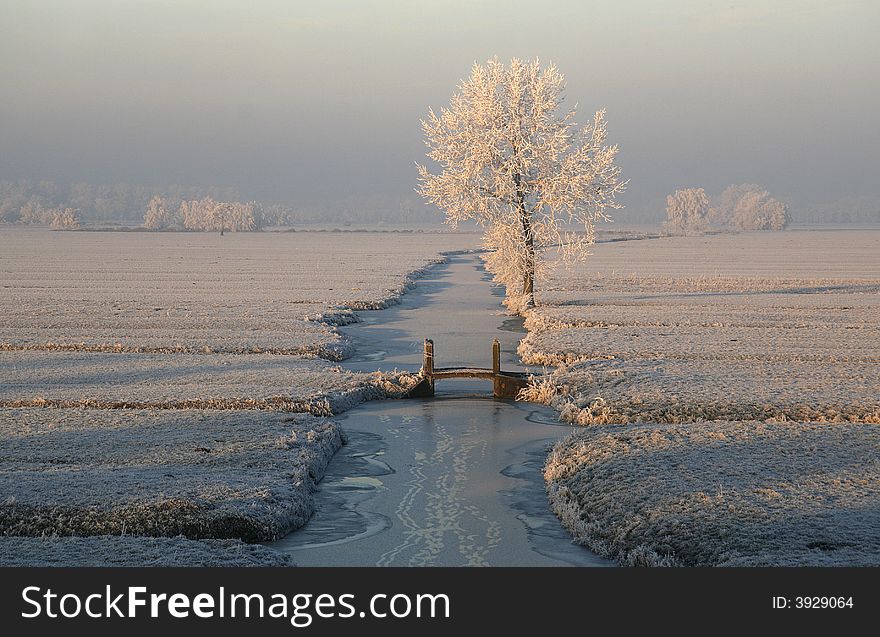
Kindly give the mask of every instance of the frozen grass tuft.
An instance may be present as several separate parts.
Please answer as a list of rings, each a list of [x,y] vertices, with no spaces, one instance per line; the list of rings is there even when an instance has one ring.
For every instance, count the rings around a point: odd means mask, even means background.
[[[575,402],[567,402],[560,411],[560,420],[567,423],[582,425],[594,425],[607,424],[615,422],[615,416],[607,402],[601,397],[596,397],[587,407],[579,407]]]
[[[528,385],[520,390],[515,400],[538,403],[549,406],[557,396],[560,391],[552,375],[546,374],[546,370],[544,376],[530,376],[528,380]]]

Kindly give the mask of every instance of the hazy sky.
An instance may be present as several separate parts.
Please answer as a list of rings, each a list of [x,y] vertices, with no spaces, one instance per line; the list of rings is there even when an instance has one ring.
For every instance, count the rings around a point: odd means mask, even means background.
[[[345,197],[414,196],[415,162],[424,159],[419,121],[429,106],[442,107],[473,63],[493,56],[552,59],[568,77],[568,102],[579,104],[582,122],[596,108],[607,107],[610,139],[621,146],[620,161],[631,184],[625,201],[633,212],[663,207],[662,196],[677,187],[698,185],[714,191],[730,183],[759,182],[776,194],[804,203],[880,193],[880,44],[880,1],[785,0],[736,2],[678,1],[392,1],[58,0],[0,0],[0,178],[19,178],[237,187],[244,196],[311,204]]]

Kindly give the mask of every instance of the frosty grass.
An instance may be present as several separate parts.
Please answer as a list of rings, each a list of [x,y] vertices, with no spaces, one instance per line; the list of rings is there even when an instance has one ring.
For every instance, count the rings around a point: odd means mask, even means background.
[[[548,366],[548,375],[532,389],[532,398],[558,409],[562,420],[587,427],[556,445],[544,470],[552,506],[576,540],[625,565],[879,564],[880,552],[876,530],[880,525],[880,466],[877,428],[880,418],[880,231],[813,231],[657,239],[596,245],[591,259],[573,273],[559,270],[538,298],[540,306],[527,315],[528,334],[518,349],[526,363]]]
[[[335,327],[358,320],[357,311],[392,305],[424,268],[442,260],[443,251],[472,248],[477,239],[471,235],[416,233],[265,233],[218,235],[198,233],[53,233],[43,229],[5,228],[0,231],[0,277],[3,326],[0,336],[0,494],[0,564],[56,565],[207,564],[267,565],[288,563],[271,550],[242,543],[275,539],[306,522],[313,511],[312,490],[344,436],[326,417],[369,399],[398,395],[407,388],[407,376],[349,373],[333,363],[351,355],[352,347]]]

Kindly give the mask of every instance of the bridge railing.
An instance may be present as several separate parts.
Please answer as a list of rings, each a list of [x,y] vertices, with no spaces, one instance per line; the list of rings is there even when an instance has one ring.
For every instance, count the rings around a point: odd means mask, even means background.
[[[477,378],[491,380],[493,384],[493,397],[498,398],[504,398],[515,399],[520,390],[528,385],[528,374],[521,372],[505,372],[501,370],[500,357],[500,342],[497,338],[493,340],[492,349],[492,368],[457,367],[435,368],[434,343],[432,339],[425,339],[423,364],[420,373],[423,379],[409,392],[408,397],[430,397],[435,395],[435,381],[453,378]]]

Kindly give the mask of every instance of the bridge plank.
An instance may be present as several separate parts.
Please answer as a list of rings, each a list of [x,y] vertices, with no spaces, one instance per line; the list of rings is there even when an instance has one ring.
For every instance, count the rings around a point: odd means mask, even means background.
[[[453,378],[482,378],[492,380],[495,375],[492,370],[479,368],[435,368],[432,375],[434,379]]]

